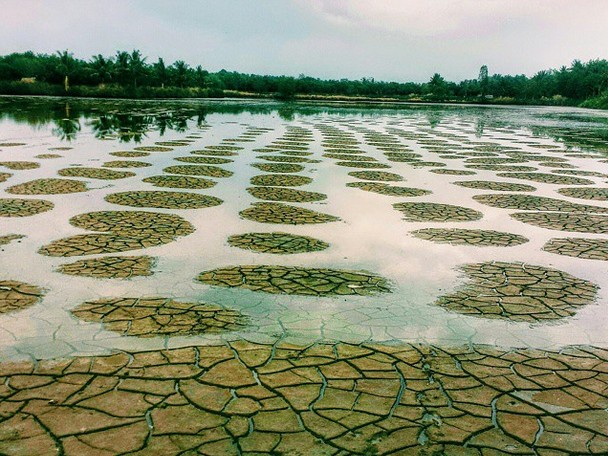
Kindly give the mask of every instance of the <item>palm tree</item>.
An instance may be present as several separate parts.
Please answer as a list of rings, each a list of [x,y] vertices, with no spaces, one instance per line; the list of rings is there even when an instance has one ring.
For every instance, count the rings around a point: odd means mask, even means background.
[[[121,83],[125,82],[130,71],[130,59],[131,57],[128,52],[122,51],[118,51],[116,55],[114,69],[116,80]]]
[[[189,67],[183,60],[177,60],[173,65],[175,69],[177,86],[183,88],[186,82],[189,69]]]
[[[155,77],[160,84],[163,89],[169,78],[167,69],[163,59],[159,58],[157,63],[153,64]]]
[[[207,70],[203,70],[202,66],[198,65],[195,70],[196,80],[196,85],[200,87],[200,88],[204,88],[206,84],[206,79],[209,74]]]
[[[112,70],[113,62],[111,58],[107,60],[103,55],[99,54],[93,57],[90,63],[90,65],[93,70],[92,76],[98,79],[102,85],[103,84],[112,77]]]
[[[142,56],[141,52],[138,50],[133,50],[130,56],[130,64],[129,66],[134,88],[138,87],[137,86],[137,79],[145,74],[145,62],[147,58]]]
[[[59,64],[57,65],[57,69],[60,74],[64,76],[64,86],[65,92],[69,92],[69,75],[71,74],[74,61],[73,54],[68,52],[68,49],[63,51],[58,51],[56,52],[59,58]]]

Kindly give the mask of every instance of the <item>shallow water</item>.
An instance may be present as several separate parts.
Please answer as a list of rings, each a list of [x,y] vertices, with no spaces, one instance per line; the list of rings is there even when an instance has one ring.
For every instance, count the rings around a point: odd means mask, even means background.
[[[446,158],[433,150],[435,141],[445,141],[446,152],[478,152],[479,143],[493,143],[502,158],[505,151],[564,158],[574,169],[608,174],[608,144],[593,134],[606,126],[608,115],[580,109],[415,106],[396,109],[375,109],[298,107],[259,102],[126,102],[64,101],[53,99],[0,99],[0,143],[25,143],[19,146],[0,146],[0,161],[29,161],[41,163],[39,169],[0,170],[13,175],[0,184],[0,198],[37,198],[54,202],[54,209],[31,217],[0,217],[0,236],[17,233],[27,237],[0,247],[0,280],[15,280],[43,287],[46,292],[40,304],[15,312],[0,314],[0,352],[3,358],[30,356],[37,358],[105,353],[114,348],[135,350],[194,345],[237,339],[266,342],[280,338],[300,344],[322,340],[351,342],[386,341],[442,343],[477,343],[503,346],[540,348],[579,344],[608,347],[608,278],[606,262],[559,255],[540,250],[549,239],[566,237],[605,238],[605,233],[584,234],[552,230],[518,222],[509,215],[520,210],[489,207],[472,199],[474,195],[501,193],[452,185],[454,181],[477,180],[530,184],[537,190],[528,194],[608,208],[608,202],[577,199],[558,194],[557,190],[569,186],[496,176],[498,171],[465,168],[467,157]],[[599,285],[596,302],[580,308],[576,315],[550,322],[532,324],[458,314],[433,303],[465,283],[465,277],[456,269],[461,265],[486,261],[521,262],[558,269]],[[58,266],[94,256],[58,258],[36,253],[41,246],[68,236],[91,233],[68,223],[71,216],[101,210],[145,210],[179,215],[194,225],[196,232],[163,245],[111,255],[149,255],[158,259],[152,275],[124,280],[81,277],[57,273]],[[236,310],[249,318],[244,330],[213,334],[148,338],[126,337],[103,329],[101,324],[80,321],[69,312],[80,303],[103,298],[163,296],[191,302],[202,301]],[[341,221],[307,225],[267,224],[241,218],[239,213],[259,201],[247,192],[251,177],[265,173],[249,165],[265,161],[255,149],[270,145],[295,126],[312,132],[307,158],[320,162],[303,162],[304,170],[295,174],[313,178],[312,184],[294,188],[328,195],[326,200],[310,203],[287,203],[339,217]],[[224,267],[251,264],[365,270],[390,280],[393,292],[371,296],[320,297],[261,293],[244,289],[210,286],[194,280],[201,272]],[[216,186],[200,190],[160,188],[141,181],[146,177],[160,175],[167,166],[188,164],[173,159],[241,135],[251,128],[267,128],[251,142],[238,142],[239,150],[232,163],[214,165],[234,173],[231,177],[215,178]],[[361,169],[336,165],[339,160],[324,157],[324,133],[328,125],[356,138],[357,148],[391,168],[381,169],[404,177],[396,185],[433,191],[428,195],[412,197],[388,196],[345,186],[358,180],[347,173]],[[57,171],[72,166],[99,167],[112,160],[137,160],[152,166],[124,169],[137,175],[119,180],[76,179],[88,183],[90,191],[53,195],[14,195],[6,191],[9,187],[40,178],[58,178]],[[275,231],[308,236],[330,244],[327,250],[278,256],[228,246],[227,238],[232,235]],[[223,199],[222,205],[197,209],[137,208],[105,202],[107,194],[137,190],[185,191]],[[429,227],[497,230],[527,237],[530,242],[510,247],[485,247],[439,244],[411,236],[412,231]],[[453,204],[482,212],[482,219],[460,222],[409,222],[391,205],[402,201]],[[445,168],[476,171],[474,176],[463,176],[432,173],[441,166],[414,167],[410,163],[390,161],[365,133],[385,134],[424,161],[445,163]],[[163,141],[182,140],[191,134],[200,135],[191,144],[174,146],[173,150],[131,159],[112,156],[110,152],[125,151]],[[534,167],[544,174],[559,168],[533,162],[513,163]],[[592,187],[606,188],[606,177],[580,176],[593,182]],[[58,153],[60,158],[38,159],[37,154]],[[68,146],[71,150],[48,150]]]

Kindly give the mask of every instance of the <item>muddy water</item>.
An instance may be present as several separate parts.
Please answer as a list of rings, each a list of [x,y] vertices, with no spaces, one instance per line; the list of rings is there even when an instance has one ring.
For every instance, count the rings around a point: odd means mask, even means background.
[[[570,198],[556,192],[571,185],[497,176],[502,170],[476,169],[480,158],[509,158],[508,153],[524,153],[526,158],[499,166],[532,166],[539,173],[586,171],[608,175],[608,143],[594,133],[605,127],[606,117],[591,111],[543,108],[415,107],[388,109],[286,108],[276,104],[230,102],[200,105],[195,103],[64,102],[57,100],[4,99],[0,105],[0,162],[37,162],[41,167],[30,169],[0,169],[12,175],[0,184],[0,198],[35,198],[54,202],[53,210],[26,217],[0,217],[0,236],[15,234],[26,236],[0,247],[0,280],[15,280],[44,288],[44,297],[33,306],[0,315],[0,352],[3,358],[30,356],[37,358],[105,353],[112,349],[138,350],[195,345],[242,338],[263,343],[281,338],[298,344],[322,340],[350,342],[381,341],[444,343],[476,343],[518,347],[553,348],[571,344],[608,345],[608,278],[606,261],[565,256],[541,250],[549,239],[570,237],[604,239],[606,232],[574,233],[522,223],[509,216],[518,209],[490,207],[472,199],[476,195],[506,193],[458,186],[452,182],[470,180],[529,184],[537,189],[532,192],[513,192],[608,208],[608,202]],[[580,307],[574,316],[534,323],[464,315],[434,304],[438,298],[460,288],[466,281],[458,266],[491,261],[526,263],[556,269],[600,286],[594,303]],[[84,302],[108,298],[158,296],[186,302],[205,302],[241,312],[249,323],[236,331],[140,338],[109,331],[99,322],[82,322],[69,311]],[[54,258],[37,252],[42,246],[70,236],[92,233],[69,223],[71,217],[95,211],[142,211],[176,214],[191,223],[196,231],[162,245],[116,253]],[[392,292],[365,296],[290,295],[215,286],[194,280],[203,271],[241,265],[271,265],[365,271],[389,280]],[[251,164],[274,163],[257,157],[289,156],[292,151],[309,152],[299,174],[313,181],[296,189],[328,195],[322,202],[286,203],[340,218],[335,222],[297,225],[261,223],[238,214],[260,201],[247,192],[252,176],[267,174]],[[230,177],[199,176],[218,182],[207,189],[160,188],[141,181],[148,176],[175,175],[163,171],[167,166],[190,165],[176,160],[208,146],[239,147],[229,163],[213,165],[233,173]],[[136,175],[118,180],[71,178],[88,183],[89,191],[63,194],[14,195],[9,188],[35,179],[60,178],[58,170],[71,167],[99,167],[112,160],[142,161],[151,166],[120,169]],[[147,255],[156,258],[152,274],[123,280],[60,274],[58,266],[79,260],[109,256]],[[245,250],[227,245],[229,235],[275,231],[311,237],[330,244],[326,250],[282,255]],[[125,206],[103,200],[109,193],[152,190],[188,192],[220,198],[223,204],[199,209]],[[412,232],[424,228],[456,228],[494,230],[526,237],[530,242],[508,247],[443,244],[413,237]],[[408,221],[391,205],[406,202],[450,204],[479,211],[482,216],[474,221]],[[426,190],[433,193],[414,197],[390,196],[345,186],[361,180],[349,175],[352,171],[379,171],[399,174],[404,180],[389,184]],[[373,169],[339,166],[340,160],[323,156],[352,148],[388,167]],[[114,157],[112,153],[184,139],[166,151],[135,158]],[[398,153],[419,154],[415,162],[392,162],[387,147]],[[577,176],[591,181],[587,187],[606,188],[607,177]],[[440,169],[474,171],[474,175],[437,174]],[[59,154],[58,158],[36,158],[41,154]]]

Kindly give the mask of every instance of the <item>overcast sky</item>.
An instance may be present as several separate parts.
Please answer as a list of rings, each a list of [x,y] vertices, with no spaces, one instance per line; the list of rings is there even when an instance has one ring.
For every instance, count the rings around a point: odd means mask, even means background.
[[[608,0],[1,0],[2,14],[0,21],[0,54],[29,50],[48,53],[68,48],[75,56],[88,59],[93,53],[114,54],[116,50],[140,49],[152,62],[162,55],[168,63],[181,59],[192,65],[200,64],[210,71],[224,69],[252,73],[298,75],[302,73],[323,78],[351,78],[372,77],[383,80],[426,81],[436,71],[452,81],[477,77],[480,65],[487,64],[491,73],[532,74],[539,70],[567,65],[574,59],[608,58]]]

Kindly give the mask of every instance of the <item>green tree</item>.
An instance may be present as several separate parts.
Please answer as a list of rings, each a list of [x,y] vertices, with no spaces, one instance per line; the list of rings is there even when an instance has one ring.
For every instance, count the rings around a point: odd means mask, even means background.
[[[206,83],[209,72],[203,69],[201,65],[198,65],[195,70],[195,76],[196,84],[197,86],[202,88],[206,87]]]
[[[447,84],[445,80],[439,73],[435,73],[431,78],[428,84],[430,93],[434,96],[441,99],[445,97],[447,94],[448,89]]]
[[[175,70],[175,77],[177,85],[182,88],[186,85],[188,77],[189,66],[182,60],[177,60],[179,61],[174,62],[173,66]]]
[[[133,50],[130,56],[129,61],[129,70],[133,87],[137,89],[137,83],[138,79],[146,74],[145,62],[147,58],[142,56],[141,52],[138,50]]]
[[[99,54],[92,58],[90,63],[90,67],[92,71],[91,75],[95,78],[102,84],[111,79],[112,75],[112,69],[113,63],[111,59],[106,59],[103,55]]]
[[[489,77],[488,72],[488,68],[486,65],[482,65],[480,69],[478,78],[478,82],[480,87],[480,91],[482,98],[486,98],[485,97],[488,93]]]
[[[122,84],[125,84],[129,76],[130,70],[130,59],[131,57],[128,52],[124,51],[117,51],[115,61],[114,70],[115,80]]]
[[[169,73],[163,59],[159,58],[157,62],[153,66],[153,70],[154,76],[156,80],[163,89],[169,81]]]
[[[74,63],[73,54],[68,52],[68,49],[63,51],[58,51],[56,52],[59,59],[59,63],[57,66],[57,71],[62,75],[63,79],[64,89],[66,93],[69,91],[69,77],[73,71]]]

